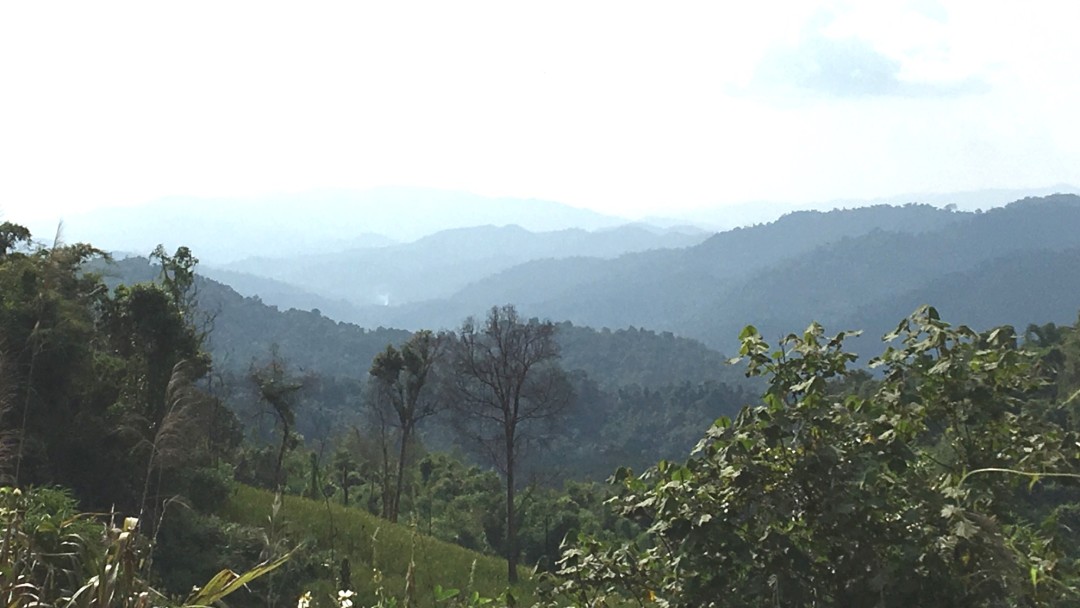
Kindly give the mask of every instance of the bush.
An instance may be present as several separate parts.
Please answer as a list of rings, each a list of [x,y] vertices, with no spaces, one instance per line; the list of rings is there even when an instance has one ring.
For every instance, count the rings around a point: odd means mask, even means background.
[[[1046,382],[1036,355],[1019,349],[1009,327],[979,335],[965,327],[952,328],[927,306],[905,321],[887,338],[900,340],[871,363],[885,372],[870,396],[837,393],[829,385],[850,375],[855,355],[843,351],[844,333],[828,339],[815,323],[802,336],[790,335],[774,351],[751,326],[743,332],[741,354],[749,363],[748,374],[770,380],[762,405],[745,409],[733,420],[718,420],[685,463],[662,462],[639,477],[623,469],[614,478],[622,494],[613,502],[623,516],[647,526],[648,542],[612,544],[586,538],[564,553],[556,594],[589,607],[633,599],[665,606],[969,606],[1074,605],[1080,590],[1076,546],[1066,525],[1078,496],[1074,483],[1080,435],[1056,414],[1063,405],[1043,399]]]

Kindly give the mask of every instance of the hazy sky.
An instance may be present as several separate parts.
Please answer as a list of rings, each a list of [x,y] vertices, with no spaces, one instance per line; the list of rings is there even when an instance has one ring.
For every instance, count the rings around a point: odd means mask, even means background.
[[[1080,39],[1078,2],[612,2],[223,2],[5,2],[0,7],[0,210],[9,220],[105,205],[128,205],[168,195],[234,196],[324,188],[365,188],[380,185],[432,186],[490,195],[544,198],[629,216],[761,199],[795,202],[922,192],[1080,184]]]

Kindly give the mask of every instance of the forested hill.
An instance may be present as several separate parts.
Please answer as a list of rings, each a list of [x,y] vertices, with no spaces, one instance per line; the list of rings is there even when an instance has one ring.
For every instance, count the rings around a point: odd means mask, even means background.
[[[1022,200],[984,213],[963,213],[918,205],[790,214],[773,223],[719,234],[693,248],[626,255],[614,260],[580,259],[538,261],[515,267],[470,286],[449,299],[396,309],[370,309],[370,322],[392,321],[396,326],[411,327],[421,318],[436,325],[492,301],[515,301],[524,312],[596,327],[640,326],[698,338],[720,351],[733,351],[736,336],[747,319],[754,319],[769,336],[816,320],[832,325],[863,327],[872,336],[923,303],[940,302],[944,314],[979,308],[978,320],[984,324],[1025,323],[1034,318],[1071,323],[1080,304],[1080,295],[1069,277],[1078,275],[1072,252],[1080,247],[1080,197],[1070,194]],[[1005,290],[1022,280],[1041,297],[1036,310],[1014,294],[990,293],[973,285],[996,285]],[[936,298],[939,287],[949,293],[947,300]]]
[[[969,214],[950,212],[931,206],[914,204],[901,207],[882,205],[847,210],[794,212],[770,223],[718,233],[698,245],[682,249],[629,253],[611,261],[588,257],[534,260],[480,280],[447,299],[397,307],[366,308],[363,325],[386,323],[410,328],[423,318],[438,324],[491,301],[510,301],[539,314],[596,327],[642,326],[657,329],[674,329],[682,309],[710,296],[731,281],[749,278],[787,260],[795,259],[827,244],[884,229],[915,233],[937,230],[966,219]]]
[[[603,479],[620,465],[644,467],[659,459],[684,457],[705,428],[720,415],[733,415],[757,393],[758,384],[747,379],[740,368],[728,365],[725,356],[694,340],[647,329],[597,330],[564,322],[557,325],[556,338],[562,351],[561,366],[571,374],[576,399],[567,414],[568,432],[560,435],[548,449],[522,466],[544,468],[558,477]],[[402,345],[412,332],[380,327],[373,330],[330,319],[317,312],[278,309],[252,297],[246,298],[215,280],[197,277],[196,288],[203,330],[208,332],[206,343],[232,397],[231,404],[243,420],[256,420],[259,407],[247,379],[253,366],[265,365],[274,350],[290,369],[317,380],[296,408],[297,431],[309,441],[324,441],[363,417],[362,388],[375,357],[389,344]],[[105,269],[111,284],[154,280],[159,270],[144,258],[127,258]],[[424,439],[433,448],[450,450],[456,447],[446,428],[436,427]],[[267,432],[256,426],[255,435]]]
[[[609,388],[631,385],[654,388],[672,384],[696,384],[707,381],[719,381],[734,385],[746,385],[748,382],[741,368],[729,364],[727,357],[697,341],[676,336],[671,333],[632,327],[613,331],[608,329],[596,330],[592,328],[576,326],[569,322],[563,322],[558,325],[557,337],[562,349],[562,365],[567,369],[584,371],[603,386]]]
[[[243,297],[230,287],[215,281],[200,277],[195,282],[200,313],[204,317],[196,323],[208,333],[207,342],[214,360],[219,367],[245,372],[253,362],[265,362],[275,346],[291,366],[301,370],[316,371],[321,375],[339,377],[362,378],[367,372],[375,355],[391,343],[398,344],[407,339],[411,332],[385,328],[367,329],[330,319],[317,312],[294,310],[282,311],[267,305],[256,297]],[[144,282],[157,279],[159,269],[140,256],[118,261],[110,267],[101,270],[105,275],[107,284]]]
[[[206,319],[205,325],[212,354],[219,366],[245,371],[252,361],[265,361],[274,345],[291,366],[332,377],[365,378],[374,356],[389,344],[400,345],[412,332],[400,329],[370,328],[333,320],[316,311],[282,310],[264,303],[257,297],[243,297],[230,287],[211,279],[199,276],[197,283],[199,306]],[[562,349],[563,365],[567,370],[583,370],[597,383],[610,387],[634,384],[649,387],[683,383],[696,384],[709,381],[745,382],[741,373],[726,365],[726,356],[694,340],[644,329],[599,330],[561,322],[557,335]],[[135,257],[119,261],[105,271],[109,283],[150,281],[156,278],[158,269],[145,258]],[[463,316],[452,327],[460,326]]]
[[[1080,252],[1080,196],[1066,195],[1026,200],[980,214],[932,232],[912,233],[883,230],[839,241],[774,266],[758,276],[727,287],[718,286],[711,298],[687,307],[676,323],[675,331],[692,331],[713,346],[732,340],[745,318],[755,318],[760,328],[773,336],[792,327],[801,327],[816,320],[838,329],[863,329],[873,341],[894,327],[894,321],[924,304],[933,303],[943,314],[956,318],[970,311],[979,311],[962,317],[979,329],[1005,324],[1023,326],[1033,318],[1064,323],[1073,322],[1080,304],[1080,290],[1077,286]]]

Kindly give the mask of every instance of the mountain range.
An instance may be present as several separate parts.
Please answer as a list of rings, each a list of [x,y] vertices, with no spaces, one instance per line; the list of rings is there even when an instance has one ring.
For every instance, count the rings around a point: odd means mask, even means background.
[[[852,208],[879,205],[901,206],[914,202],[963,211],[989,210],[1027,197],[1057,194],[1080,194],[1080,188],[1064,183],[1046,187],[1015,189],[987,189],[953,192],[931,192],[909,193],[866,199],[841,199],[808,203],[795,203],[775,201],[752,201],[701,209],[682,213],[678,219],[659,217],[645,217],[642,221],[662,226],[673,223],[690,224],[718,232],[738,227],[770,222],[783,215],[798,211]]]
[[[191,248],[206,263],[223,264],[249,257],[275,257],[334,252],[352,248],[376,247],[414,240],[442,230],[490,224],[517,224],[532,231],[550,231],[577,228],[593,230],[627,224],[625,219],[544,200],[485,197],[468,193],[420,188],[384,188],[361,191],[325,190],[244,198],[170,197],[139,206],[101,209],[63,218],[66,240],[91,242],[110,250],[144,254],[163,242],[169,250],[183,244]],[[52,234],[56,225],[30,225],[35,234]]]
[[[740,327],[753,322],[768,336],[778,336],[818,320],[835,329],[867,329],[867,336],[881,336],[900,318],[926,302],[937,305],[946,316],[981,326],[1042,321],[1071,322],[1079,305],[1080,197],[1069,193],[1018,200],[1001,208],[971,211],[915,203],[790,213],[774,221],[710,235],[691,229],[660,229],[650,226],[538,232],[519,226],[485,226],[447,230],[408,243],[371,245],[330,253],[248,258],[221,265],[204,264],[201,271],[283,310],[295,307],[365,327],[394,327],[402,330],[456,328],[466,316],[483,314],[493,304],[515,303],[523,314],[610,330],[639,327],[697,339],[722,352],[734,352]]]
[[[373,305],[382,307],[449,297],[474,282],[531,260],[577,257],[612,258],[630,252],[684,247],[700,243],[710,234],[690,228],[659,229],[638,224],[600,230],[567,229],[547,232],[532,232],[518,225],[500,226],[487,225],[441,231],[413,242],[374,248],[358,248],[332,253],[279,257],[249,258],[219,267],[204,265],[203,274],[231,284],[242,293],[246,293],[243,283],[255,280],[239,274],[278,281],[283,286],[272,290],[268,284],[259,295],[269,302],[281,305],[289,294],[283,293],[285,283],[332,300],[343,300],[355,306]]]
[[[1071,194],[1025,199],[987,212],[962,212],[918,204],[790,213],[774,222],[720,233],[695,246],[626,254],[613,259],[587,257],[535,260],[506,269],[469,285],[449,297],[398,306],[364,307],[354,319],[366,326],[422,327],[453,327],[465,316],[482,313],[490,304],[513,302],[526,314],[597,327],[645,327],[699,339],[726,353],[738,346],[734,340],[743,324],[754,323],[774,336],[804,327],[814,319],[838,328],[861,328],[878,335],[923,303],[938,303],[947,315],[952,309],[977,312],[976,319],[985,325],[1045,320],[1071,321],[1080,305],[1080,292],[1073,284],[1080,271],[1073,257],[1080,244],[1080,197]],[[1027,293],[1038,293],[1038,305],[1028,308],[1007,285],[1028,282]],[[991,297],[987,285],[997,285],[1000,292]],[[976,292],[987,296],[976,301],[971,298]]]

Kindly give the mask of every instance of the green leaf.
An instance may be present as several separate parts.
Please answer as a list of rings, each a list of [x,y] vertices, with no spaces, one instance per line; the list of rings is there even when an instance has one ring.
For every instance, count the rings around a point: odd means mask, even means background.
[[[888,333],[883,337],[883,341],[889,342],[897,338],[907,330],[909,326],[909,319],[903,319],[897,326],[894,330]]]
[[[686,466],[682,466],[672,472],[670,479],[676,482],[685,483],[693,479],[693,474]]]
[[[952,365],[952,360],[948,358],[943,358],[936,363],[929,371],[928,373],[932,375],[939,375],[947,371]]]
[[[436,585],[434,590],[435,602],[443,602],[455,598],[460,594],[460,590],[455,588],[445,589],[440,585]]]
[[[1039,475],[1033,475],[1030,480],[1028,487],[1028,491],[1031,492],[1035,486],[1041,479]]]
[[[977,534],[978,530],[977,526],[967,519],[961,519],[954,528],[954,532],[957,537],[970,540]]]
[[[223,570],[216,575],[200,589],[193,593],[184,604],[188,607],[194,607],[209,606],[243,587],[248,583],[271,572],[285,563],[291,558],[293,550],[275,559],[266,561],[239,575],[228,569]]]

